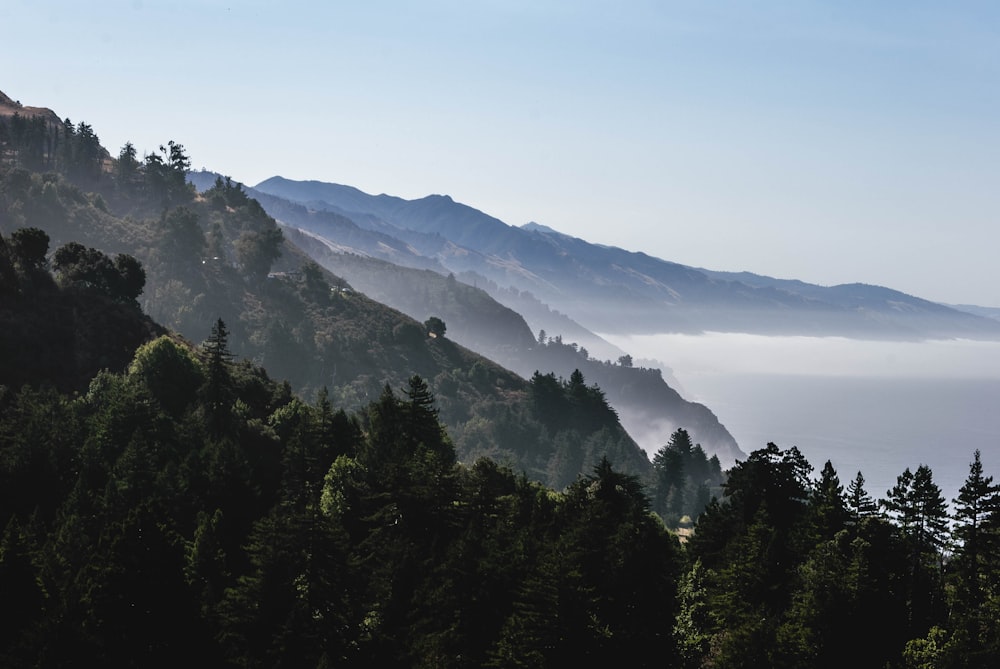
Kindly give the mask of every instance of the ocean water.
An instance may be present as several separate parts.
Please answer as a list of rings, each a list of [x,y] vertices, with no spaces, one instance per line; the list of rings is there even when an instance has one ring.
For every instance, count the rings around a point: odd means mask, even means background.
[[[829,459],[845,485],[861,470],[869,494],[882,499],[904,469],[928,464],[949,505],[967,477],[975,449],[980,450],[985,472],[1000,481],[1000,342],[943,341],[902,343],[853,341],[837,338],[771,337],[719,334],[702,336],[662,335],[635,337],[605,337],[651,366],[668,366],[683,397],[709,406],[747,454],[773,441],[782,449],[796,445],[818,472]]]

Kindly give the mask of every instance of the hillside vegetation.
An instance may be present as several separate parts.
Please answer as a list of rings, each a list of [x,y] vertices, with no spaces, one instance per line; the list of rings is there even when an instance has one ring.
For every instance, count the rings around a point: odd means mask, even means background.
[[[650,482],[653,470],[649,459],[628,435],[597,389],[603,411],[580,423],[562,423],[556,433],[538,407],[535,384],[454,342],[447,334],[432,335],[426,325],[365,296],[341,278],[321,268],[286,238],[277,224],[239,185],[221,177],[201,195],[185,180],[190,161],[183,146],[172,141],[140,160],[130,144],[83,181],[45,152],[41,162],[55,165],[57,171],[41,173],[23,167],[25,149],[5,149],[8,165],[0,175],[0,231],[9,235],[27,229],[42,231],[51,247],[40,253],[39,268],[69,243],[113,257],[126,255],[139,263],[145,279],[134,300],[155,322],[195,343],[203,340],[217,319],[227,324],[230,348],[236,356],[266,367],[271,377],[289,382],[293,393],[311,402],[324,388],[335,405],[356,411],[381,395],[386,385],[398,391],[416,374],[427,381],[461,460],[470,463],[485,455],[541,482],[562,488],[606,456],[623,470]],[[85,348],[78,355],[96,359],[89,372],[105,367],[120,371],[142,339],[135,339],[111,356]],[[51,126],[48,131],[68,143],[77,135]],[[22,314],[16,317],[20,329],[35,323]],[[572,394],[567,376],[559,382]],[[87,329],[76,328],[74,334],[83,338]],[[53,319],[55,330],[68,320]],[[46,145],[63,146],[52,139]]]
[[[723,472],[685,430],[677,429],[640,474],[623,471],[636,449],[601,390],[577,368],[566,379],[543,371],[524,379],[450,341],[444,319],[414,320],[352,291],[347,283],[306,260],[256,202],[224,178],[200,197],[184,182],[188,159],[176,142],[138,162],[126,146],[116,159],[74,162],[52,152],[79,129],[47,125],[37,153],[0,123],[0,430],[0,666],[21,667],[556,667],[619,664],[631,667],[965,669],[1000,665],[1000,492],[975,451],[965,483],[949,507],[927,466],[907,467],[881,499],[869,495],[860,471],[845,486],[829,461],[817,472],[798,450],[767,443]],[[665,522],[690,526],[683,544]]]

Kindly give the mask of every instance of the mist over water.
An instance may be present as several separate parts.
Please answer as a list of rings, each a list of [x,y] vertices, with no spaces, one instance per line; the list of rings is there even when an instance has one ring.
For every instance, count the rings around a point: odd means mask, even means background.
[[[861,341],[839,338],[787,337],[713,333],[698,336],[686,335],[601,336],[631,353],[640,365],[670,368],[684,398],[708,405],[748,454],[772,441],[784,449],[796,445],[818,472],[829,458],[845,486],[861,470],[870,495],[881,499],[905,468],[915,469],[919,464],[929,465],[949,504],[964,481],[975,450],[980,449],[986,474],[1000,480],[1000,342],[954,340],[918,342]]]

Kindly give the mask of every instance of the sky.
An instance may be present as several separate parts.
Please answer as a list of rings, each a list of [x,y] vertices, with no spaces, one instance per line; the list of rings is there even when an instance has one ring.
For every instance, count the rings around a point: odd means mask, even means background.
[[[995,1],[635,1],[453,0],[334,2],[210,0],[2,0],[0,90],[26,105],[50,107],[63,118],[88,122],[113,155],[129,140],[144,154],[172,139],[184,145],[195,167],[217,171],[251,186],[271,176],[328,181],[409,199],[443,193],[516,226],[533,220],[574,236],[712,270],[747,271],[827,285],[852,282],[878,284],[937,301],[1000,307],[1000,7]]]

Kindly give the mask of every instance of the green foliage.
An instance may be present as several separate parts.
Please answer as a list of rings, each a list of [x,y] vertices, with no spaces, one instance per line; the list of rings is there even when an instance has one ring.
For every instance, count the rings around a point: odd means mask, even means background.
[[[140,347],[136,352],[128,369],[128,376],[145,386],[152,397],[156,399],[170,415],[178,416],[194,401],[199,389],[205,381],[205,370],[200,361],[194,356],[189,348],[164,335]]]
[[[71,242],[56,250],[52,264],[62,282],[66,285],[96,290],[114,299],[133,304],[143,290],[146,278],[142,265],[133,257],[119,253],[113,260],[97,249],[86,247],[76,242]]]
[[[158,147],[159,153],[150,153],[145,156],[141,170],[142,179],[139,185],[140,192],[150,200],[159,211],[192,201],[194,194],[193,187],[187,183],[186,174],[190,166],[190,160],[186,153],[182,144],[170,140],[166,146],[162,145]]]
[[[446,326],[443,320],[436,316],[432,316],[423,323],[427,332],[435,337],[443,337],[446,331]]]
[[[159,242],[159,252],[171,262],[181,263],[187,265],[195,265],[201,263],[207,243],[205,235],[200,226],[198,214],[189,207],[182,206],[164,212],[161,222],[161,236]]]
[[[37,228],[21,228],[11,233],[9,246],[15,260],[27,270],[39,269],[45,266],[50,240],[48,234]]]
[[[273,264],[281,256],[281,245],[283,238],[281,231],[276,226],[264,231],[244,231],[235,242],[234,247],[237,260],[247,278],[256,281],[264,280]]]
[[[0,214],[20,230],[0,239],[0,517],[1,665],[422,666],[447,667],[580,665],[833,667],[860,661],[865,666],[995,666],[1000,658],[997,490],[976,457],[956,504],[954,531],[928,467],[905,471],[878,513],[859,473],[845,490],[829,461],[817,475],[799,451],[770,444],[723,474],[685,430],[677,430],[651,466],[621,427],[601,388],[585,381],[587,353],[540,332],[537,342],[581,364],[567,379],[538,372],[527,382],[444,338],[444,321],[420,324],[374,302],[302,256],[241,186],[223,178],[200,198],[182,179],[191,161],[175,142],[140,160],[127,144],[108,173],[87,172],[91,127],[65,123],[65,145],[42,146],[43,131],[23,123],[3,137],[8,162],[60,170],[45,175],[14,167],[0,171]],[[451,277],[427,298],[429,309],[481,299]],[[212,332],[198,350],[151,324],[131,304],[142,294],[147,307],[194,341]],[[696,515],[695,531],[683,547],[654,511],[671,522]],[[49,239],[76,239],[52,255],[58,286],[45,268]],[[613,373],[636,372],[622,359]]]
[[[389,389],[364,412],[364,433],[322,393],[314,406],[292,398],[279,385],[230,357],[225,323],[219,319],[199,356],[175,339],[160,337],[139,348],[125,374],[101,373],[79,401],[24,391],[1,398],[0,476],[5,484],[2,511],[7,528],[0,546],[0,582],[20,585],[4,589],[8,623],[0,654],[16,664],[61,664],[71,660],[147,666],[187,661],[258,666],[287,662],[306,667],[329,662],[363,665],[482,666],[515,655],[561,665],[571,660],[619,657],[637,666],[672,655],[672,642],[658,621],[671,617],[680,547],[652,515],[638,479],[614,471],[606,460],[561,497],[487,460],[467,469],[458,465],[427,383],[413,375],[401,397]],[[219,394],[210,391],[212,377],[226,391],[227,420],[217,424],[201,421],[218,409]],[[77,418],[48,419],[70,409]]]
[[[718,491],[723,481],[723,474],[717,457],[708,458],[700,444],[693,444],[687,430],[680,428],[672,434],[669,443],[657,451],[653,458],[654,482],[652,489],[652,507],[671,526],[676,527],[684,515],[696,519],[707,505],[714,491]]]
[[[865,478],[859,470],[854,478],[848,485],[845,502],[846,501],[847,509],[853,522],[858,523],[863,519],[875,515],[878,511],[878,505],[865,489]]]

